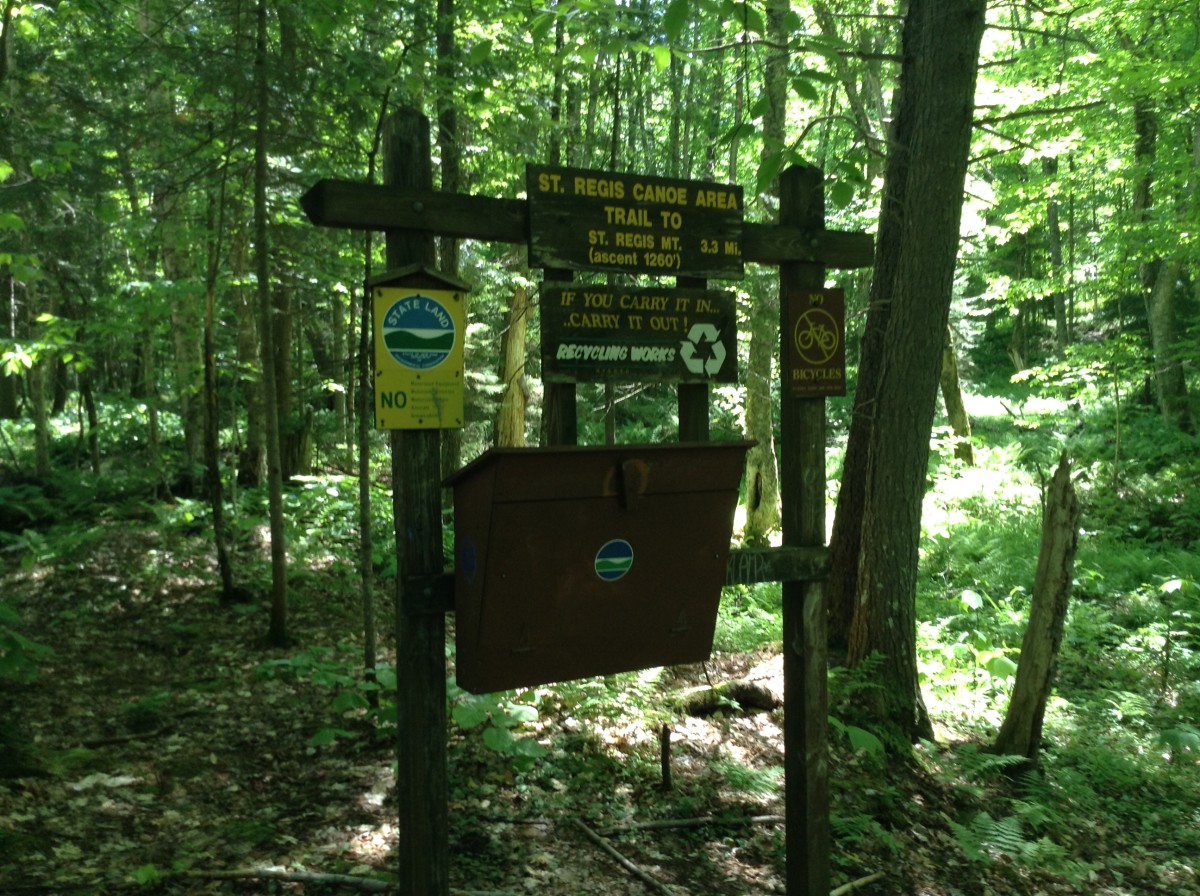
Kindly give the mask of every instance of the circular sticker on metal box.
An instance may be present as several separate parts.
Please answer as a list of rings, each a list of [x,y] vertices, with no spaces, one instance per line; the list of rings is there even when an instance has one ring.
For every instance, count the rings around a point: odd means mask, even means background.
[[[633,563],[634,555],[632,547],[629,542],[623,539],[613,539],[604,544],[597,552],[594,563],[596,574],[605,581],[615,581],[620,579],[628,573]]]

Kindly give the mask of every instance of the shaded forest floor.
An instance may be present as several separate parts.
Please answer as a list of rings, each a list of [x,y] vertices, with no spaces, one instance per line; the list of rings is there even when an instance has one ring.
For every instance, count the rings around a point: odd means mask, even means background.
[[[355,707],[337,714],[338,668],[354,669],[360,619],[349,571],[333,565],[295,575],[290,626],[298,644],[286,652],[264,648],[265,610],[258,605],[219,610],[201,536],[163,535],[152,520],[101,522],[53,561],[21,565],[18,551],[1,554],[0,593],[22,613],[24,635],[51,648],[36,678],[0,694],[0,712],[25,739],[6,744],[0,785],[0,894],[354,893],[336,882],[213,876],[243,870],[345,874],[381,882],[390,879],[396,841],[392,749]],[[487,748],[478,731],[453,728],[450,745],[452,889],[457,892],[559,896],[623,893],[736,894],[784,892],[780,710],[687,717],[670,695],[694,685],[749,676],[776,690],[774,651],[718,656],[710,664],[646,675],[535,692],[537,717],[521,730],[546,748],[543,756],[527,761]],[[879,875],[854,893],[946,896],[1200,893],[1193,857],[1170,856],[1152,827],[1122,829],[1103,819],[1078,817],[1074,835],[1037,859],[1036,828],[990,829],[979,819],[1020,786],[977,759],[975,780],[961,777],[971,745],[924,747],[909,767],[884,766],[869,749],[852,752],[844,738],[835,740],[833,760],[834,886]],[[661,723],[672,728],[672,788],[664,791],[659,736]],[[646,877],[636,877],[597,841],[619,852]],[[679,827],[637,827],[670,819]]]

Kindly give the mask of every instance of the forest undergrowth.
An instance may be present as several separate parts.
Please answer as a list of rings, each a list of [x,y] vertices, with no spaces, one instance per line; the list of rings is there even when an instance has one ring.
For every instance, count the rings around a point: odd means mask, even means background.
[[[0,894],[333,893],[386,888],[394,875],[396,837],[387,558],[381,555],[378,600],[381,659],[373,687],[360,677],[362,614],[354,568],[353,480],[331,473],[296,481],[290,490],[292,647],[265,647],[266,609],[257,602],[221,609],[203,505],[184,498],[161,500],[128,470],[109,478],[101,501],[82,473],[51,488],[5,476],[5,502],[25,501],[27,526],[6,525],[0,554]],[[1003,714],[1019,648],[1038,545],[1039,478],[1058,446],[1039,431],[995,424],[971,469],[936,451],[923,536],[919,645],[925,697],[937,727],[937,740],[906,749],[856,711],[855,694],[871,686],[872,667],[831,670],[831,809],[834,885],[844,893],[945,895],[1200,894],[1200,560],[1196,560],[1196,498],[1184,487],[1195,470],[1150,450],[1115,477],[1100,455],[1076,443],[1088,505],[1072,603],[1039,767],[1031,771],[986,750]],[[782,893],[784,873],[778,585],[726,590],[711,662],[478,697],[450,687],[451,889],[470,894]],[[233,525],[246,589],[266,600],[269,587],[260,495],[244,493]],[[686,695],[711,684],[737,680],[775,697],[758,708],[728,700],[690,715]]]

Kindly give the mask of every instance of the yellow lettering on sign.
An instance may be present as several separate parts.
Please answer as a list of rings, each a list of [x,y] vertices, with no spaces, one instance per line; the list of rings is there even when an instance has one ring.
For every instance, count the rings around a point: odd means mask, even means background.
[[[566,320],[569,327],[585,327],[605,329],[620,329],[620,316],[616,314],[572,312]]]
[[[662,204],[679,205],[686,206],[688,202],[688,189],[684,186],[638,183],[634,184],[632,191],[634,200]]]
[[[642,311],[666,311],[668,296],[658,296],[631,294],[625,294],[620,297],[619,307],[623,309]]]
[[[613,199],[624,199],[624,183],[618,180],[604,178],[576,176],[573,181],[575,195]]]
[[[549,192],[560,193],[564,191],[561,184],[562,177],[561,174],[553,173],[540,173],[538,179],[538,188],[540,192]]]
[[[617,247],[624,248],[632,248],[653,249],[655,245],[654,235],[648,234],[630,233],[622,232],[615,233],[615,243]]]
[[[630,208],[618,206],[604,206],[607,223],[622,226],[638,226],[649,227],[653,226],[650,220],[648,210],[643,208]]]
[[[696,207],[737,210],[738,206],[735,192],[710,189],[699,190],[696,199]]]

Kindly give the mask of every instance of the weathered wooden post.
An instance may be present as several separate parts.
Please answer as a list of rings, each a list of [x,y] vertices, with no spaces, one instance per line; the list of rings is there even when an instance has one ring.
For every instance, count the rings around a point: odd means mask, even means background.
[[[395,597],[398,743],[397,791],[399,819],[399,892],[424,896],[448,896],[449,880],[446,684],[444,610],[430,604],[416,583],[443,573],[440,468],[440,429],[392,429],[390,442],[396,549],[398,564]],[[386,185],[432,191],[429,127],[426,117],[408,109],[395,112],[387,128],[384,158]],[[433,266],[435,253],[433,235],[426,231],[390,230],[386,232],[386,259],[389,270],[416,265]]]
[[[828,812],[827,675],[827,621],[822,579],[783,582],[784,705],[787,896],[827,896],[830,882],[829,854],[831,841]],[[790,355],[789,299],[798,291],[824,288],[824,264],[788,261],[780,265],[781,371],[785,371],[781,402],[780,466],[783,546],[819,547],[825,544],[825,397],[798,398],[790,394],[785,361]],[[790,167],[780,177],[780,224],[816,233],[825,228],[822,171],[809,167]]]

